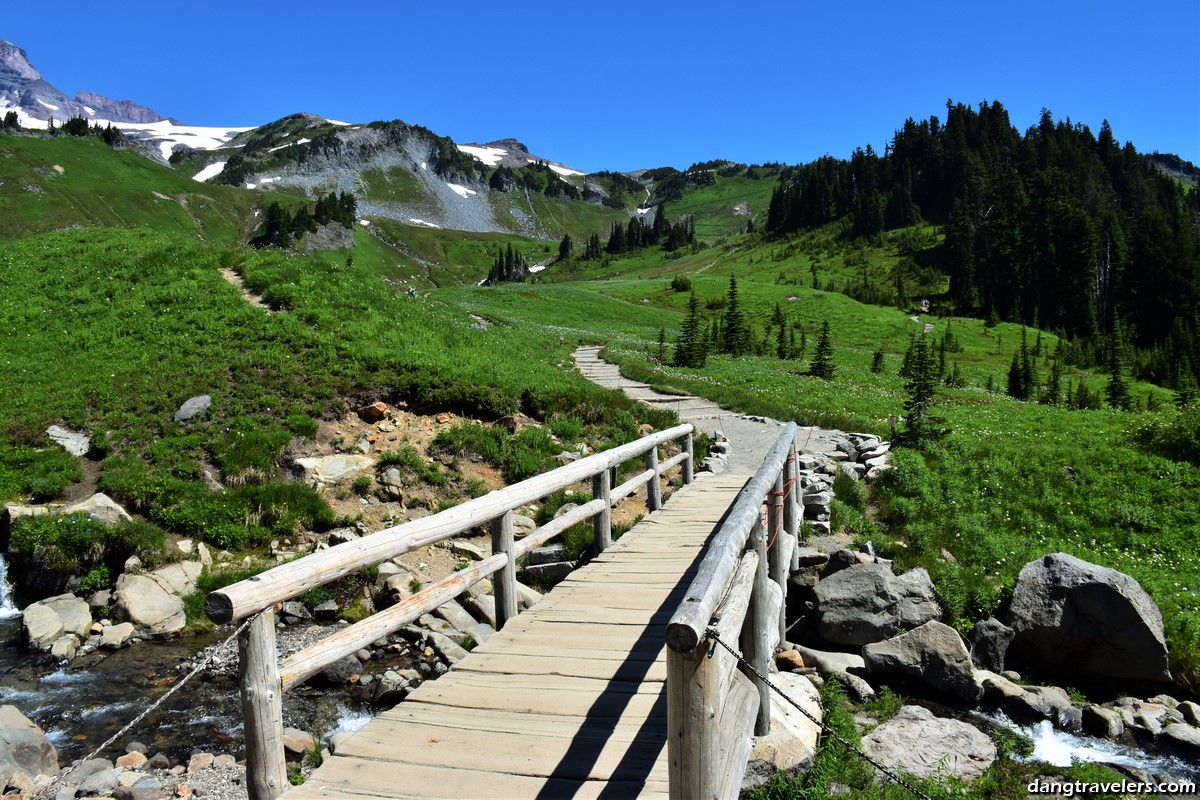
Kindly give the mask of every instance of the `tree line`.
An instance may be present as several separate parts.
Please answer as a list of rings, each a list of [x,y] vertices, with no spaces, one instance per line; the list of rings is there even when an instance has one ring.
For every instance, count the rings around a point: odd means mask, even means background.
[[[353,229],[357,213],[357,203],[354,196],[346,192],[332,192],[319,197],[311,211],[305,203],[290,213],[277,202],[272,202],[268,207],[262,224],[250,242],[251,246],[258,248],[267,247],[286,248],[309,232],[315,232],[319,227],[337,222],[349,229]]]
[[[845,219],[849,236],[871,238],[886,231],[924,223],[944,226],[944,241],[923,254],[950,276],[949,299],[957,313],[1006,320],[1053,330],[1076,345],[1081,365],[1129,364],[1138,377],[1178,388],[1200,380],[1200,192],[1167,175],[1130,143],[1120,145],[1107,121],[1095,135],[1087,126],[1054,120],[1049,110],[1023,135],[1014,128],[1004,107],[997,102],[977,107],[948,103],[946,120],[906,121],[880,156],[869,145],[845,161],[828,157],[783,171],[768,208],[766,231],[775,237]]]

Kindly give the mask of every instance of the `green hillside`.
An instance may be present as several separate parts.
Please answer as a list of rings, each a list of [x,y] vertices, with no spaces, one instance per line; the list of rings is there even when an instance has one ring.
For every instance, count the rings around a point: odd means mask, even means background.
[[[72,227],[145,227],[178,232],[216,243],[236,244],[245,238],[257,198],[254,194],[198,183],[131,150],[114,150],[97,137],[58,136],[54,137],[0,135],[0,238],[13,239],[34,233]]]

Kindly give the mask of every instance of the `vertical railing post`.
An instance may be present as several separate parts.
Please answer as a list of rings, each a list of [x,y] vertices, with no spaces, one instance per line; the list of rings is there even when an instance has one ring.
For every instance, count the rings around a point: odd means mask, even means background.
[[[740,643],[746,659],[761,674],[766,675],[771,654],[768,647],[768,626],[774,627],[776,620],[768,618],[770,605],[767,554],[767,536],[760,515],[754,526],[751,535],[753,546],[759,557],[748,612],[742,631]],[[755,736],[765,735],[770,729],[770,701],[769,688],[765,682],[752,675],[748,675],[758,690],[760,702],[755,727]]]
[[[496,630],[502,629],[507,621],[517,615],[516,563],[513,556],[514,544],[513,512],[510,510],[491,521],[492,549],[494,553],[504,553],[508,557],[505,564],[493,577],[493,582],[496,610]]]
[[[653,512],[659,510],[662,505],[662,498],[658,452],[658,448],[654,445],[646,454],[644,460],[645,468],[653,471],[653,475],[647,485],[647,505],[648,511]]]
[[[725,743],[720,742],[721,662],[729,654],[718,646],[711,659],[703,652],[679,653],[668,647],[666,651],[667,680],[668,768],[669,796],[671,800],[689,800],[718,797],[721,791],[721,757]]]
[[[690,485],[694,478],[694,467],[693,463],[694,457],[694,437],[692,431],[686,434],[684,441],[684,450],[689,456],[683,461],[682,468],[682,480],[684,485]]]
[[[780,587],[782,598],[778,618],[779,641],[786,641],[786,612],[787,584],[791,562],[790,556],[785,562],[785,556],[788,552],[787,548],[791,543],[787,541],[787,535],[784,530],[784,509],[789,500],[784,496],[785,488],[784,469],[777,475],[768,504],[768,530],[767,535],[769,546],[769,578]]]
[[[798,468],[797,451],[794,440],[784,465],[785,487],[786,496],[783,500],[784,519],[783,524],[787,535],[794,539],[797,545],[793,550],[791,568],[794,572],[799,569],[799,546],[800,507],[798,502],[800,491],[798,476]]]
[[[239,667],[246,747],[247,775],[247,789],[250,800],[276,800],[288,786],[283,741],[282,706],[282,689],[277,662],[275,616],[273,608],[269,607],[255,617],[239,636]]]
[[[612,543],[611,508],[611,486],[610,473],[607,468],[592,477],[592,495],[594,500],[604,500],[604,507],[593,519],[594,532],[593,539],[593,545],[595,553],[600,554]]]

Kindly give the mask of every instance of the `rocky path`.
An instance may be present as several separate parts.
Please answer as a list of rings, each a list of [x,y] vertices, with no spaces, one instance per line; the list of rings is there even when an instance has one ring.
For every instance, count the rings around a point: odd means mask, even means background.
[[[600,359],[600,346],[585,346],[577,349],[573,355],[577,366],[586,378],[603,387],[621,390],[631,398],[653,406],[675,411],[682,422],[692,423],[698,432],[710,434],[722,432],[731,442],[728,469],[747,475],[754,474],[777,439],[784,423],[773,419],[730,411],[707,399],[681,394],[663,394],[642,383],[623,377],[618,367]],[[846,436],[843,432],[811,426],[801,429],[800,450],[827,453],[836,451],[836,441]]]

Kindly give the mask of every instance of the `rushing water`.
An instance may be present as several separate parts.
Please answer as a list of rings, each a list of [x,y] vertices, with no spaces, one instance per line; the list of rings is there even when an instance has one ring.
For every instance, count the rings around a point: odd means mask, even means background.
[[[22,645],[20,616],[0,618],[0,703],[12,704],[43,728],[58,751],[60,763],[66,764],[87,754],[167,692],[185,673],[178,665],[190,662],[200,650],[223,639],[224,635],[211,634],[164,642],[149,641],[122,650],[83,659],[70,667],[63,667],[43,655],[28,653]],[[101,756],[114,759],[129,741],[141,741],[153,752],[163,752],[175,762],[184,761],[195,749],[244,757],[242,711],[236,678],[201,673],[105,751]],[[284,696],[285,725],[331,734],[339,730],[356,730],[372,716],[362,703],[354,703],[344,693],[302,690]]]
[[[991,721],[1017,730],[1031,738],[1034,744],[1034,752],[1030,759],[1062,767],[1070,766],[1073,761],[1107,764],[1115,767],[1135,769],[1158,775],[1167,775],[1173,778],[1200,781],[1200,764],[1171,755],[1086,735],[1066,733],[1055,729],[1048,720],[1029,726],[1017,725],[1001,714],[987,716]]]

